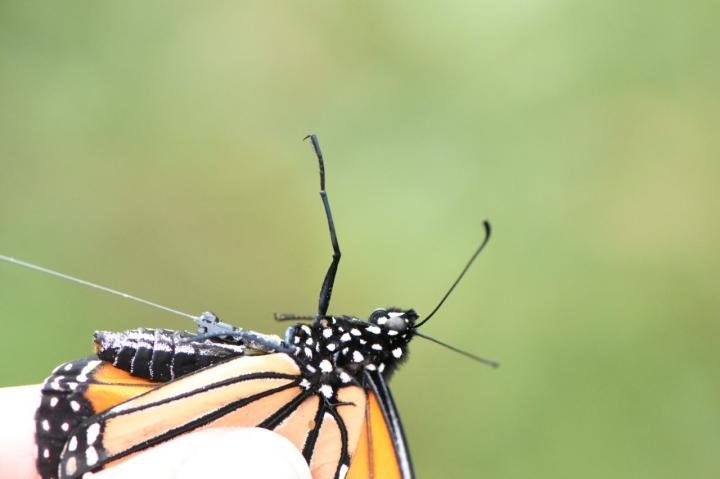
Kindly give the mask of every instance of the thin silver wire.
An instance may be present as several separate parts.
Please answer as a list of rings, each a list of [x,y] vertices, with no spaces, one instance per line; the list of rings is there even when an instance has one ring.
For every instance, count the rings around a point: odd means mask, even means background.
[[[180,311],[119,291],[84,280],[62,273],[37,265],[4,255],[0,255],[0,259],[7,262],[54,276],[89,287],[103,291],[130,300],[152,307],[197,321],[199,317]]]

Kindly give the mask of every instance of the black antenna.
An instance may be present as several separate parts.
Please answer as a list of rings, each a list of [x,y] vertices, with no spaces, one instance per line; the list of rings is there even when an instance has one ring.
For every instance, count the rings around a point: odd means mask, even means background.
[[[325,169],[323,155],[317,138],[315,134],[310,134],[303,139],[310,139],[319,164],[320,176],[320,195],[323,203],[329,230],[331,243],[333,251],[331,263],[327,271],[322,284],[319,298],[318,311],[316,319],[320,319],[326,316],[330,302],[336,275],[341,255],[336,233],[335,227],[325,186]]]
[[[416,331],[415,330],[414,334],[451,350],[458,353],[470,358],[476,361],[489,366],[495,368],[499,367],[499,363],[493,360],[491,360],[478,356],[455,347],[434,338],[429,336],[424,335]]]
[[[431,319],[443,304],[459,283],[481,251],[482,251],[490,239],[491,231],[490,223],[484,219],[483,223],[485,230],[485,237],[483,241],[476,251],[475,251],[466,265],[449,289],[437,305],[427,317],[414,326],[415,330]],[[428,339],[432,339],[427,337],[426,337]]]

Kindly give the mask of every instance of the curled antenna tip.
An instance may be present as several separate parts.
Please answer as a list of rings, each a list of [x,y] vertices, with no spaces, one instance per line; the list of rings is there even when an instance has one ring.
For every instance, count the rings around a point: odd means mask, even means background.
[[[459,275],[442,298],[432,311],[421,321],[414,326],[415,330],[431,319],[444,303],[456,287],[467,272],[474,261],[487,244],[490,238],[491,230],[490,222],[487,220],[483,220],[483,224],[485,231],[485,236],[479,247],[475,251]]]

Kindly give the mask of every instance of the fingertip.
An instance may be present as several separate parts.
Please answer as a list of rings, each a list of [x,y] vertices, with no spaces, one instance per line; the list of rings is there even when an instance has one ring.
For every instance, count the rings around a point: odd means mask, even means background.
[[[268,430],[257,428],[213,428],[187,434],[152,448],[108,469],[90,476],[96,479],[117,479],[135,476],[159,479],[187,479],[201,477],[277,477],[297,479],[311,479],[309,468],[302,455],[286,438]]]

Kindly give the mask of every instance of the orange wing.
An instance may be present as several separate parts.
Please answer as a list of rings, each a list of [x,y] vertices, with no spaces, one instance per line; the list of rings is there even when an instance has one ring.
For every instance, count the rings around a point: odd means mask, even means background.
[[[162,384],[135,377],[92,356],[60,365],[43,384],[41,402],[36,414],[37,469],[43,478],[57,477],[60,456],[69,434],[73,430],[86,419],[129,399],[145,393]]]
[[[71,432],[61,456],[59,471],[61,478],[74,478],[103,467],[184,433],[201,428],[227,426],[268,428],[286,437],[302,452],[310,466],[314,479],[332,479],[344,476],[360,436],[366,409],[366,394],[360,386],[347,386],[338,391],[338,405],[331,405],[317,394],[301,386],[301,371],[293,359],[284,353],[239,357],[185,376],[157,387],[153,385],[144,394],[135,396],[96,415],[91,416]],[[98,404],[110,405],[112,394],[97,388]]]
[[[358,445],[353,456],[347,479],[410,479],[413,474],[402,431],[392,398],[381,375],[374,375],[369,378],[371,387],[367,391],[366,411]]]

